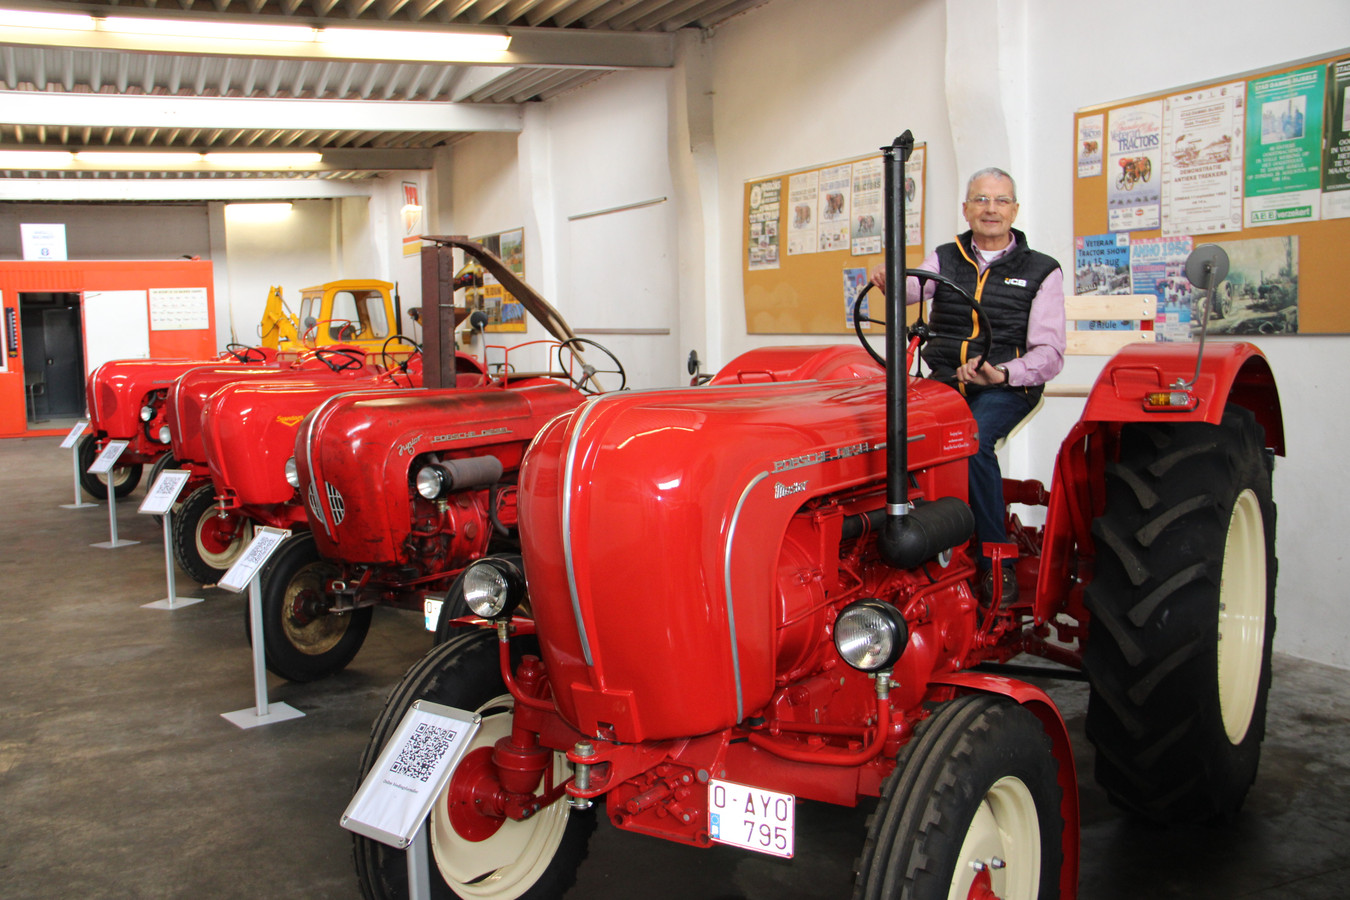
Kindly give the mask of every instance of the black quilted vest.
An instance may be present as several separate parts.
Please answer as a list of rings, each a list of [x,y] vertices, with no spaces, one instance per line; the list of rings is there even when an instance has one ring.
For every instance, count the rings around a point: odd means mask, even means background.
[[[980,304],[990,324],[994,336],[987,360],[996,365],[1021,356],[1026,352],[1027,323],[1032,303],[1042,282],[1060,266],[1051,256],[1030,249],[1024,234],[1014,228],[1015,248],[991,264],[982,277],[978,276],[970,230],[957,237],[957,242],[941,245],[937,251],[940,272],[970,292]],[[929,324],[937,335],[925,345],[922,354],[935,379],[958,386],[967,397],[983,390],[1012,390],[1025,393],[1035,404],[1044,386],[1000,386],[957,385],[954,371],[984,345],[976,318],[969,305],[955,290],[938,283],[934,295]]]

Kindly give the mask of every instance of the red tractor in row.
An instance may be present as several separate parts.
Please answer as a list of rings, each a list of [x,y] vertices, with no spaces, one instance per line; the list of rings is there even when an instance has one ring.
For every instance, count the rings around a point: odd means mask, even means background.
[[[113,360],[99,365],[87,378],[89,429],[78,444],[80,480],[83,489],[98,500],[106,500],[109,482],[113,485],[116,497],[121,498],[131,493],[140,482],[145,464],[154,466],[150,481],[165,465],[157,465],[169,451],[170,440],[165,414],[165,402],[169,388],[177,377],[196,368],[230,368],[238,372],[241,365],[279,367],[275,351],[231,343],[218,359]],[[91,475],[86,470],[110,440],[128,440],[128,447],[119,457],[117,466],[107,475]]]
[[[460,280],[427,279],[422,316],[428,348],[404,371],[391,368],[383,380],[245,381],[193,392],[201,423],[199,457],[209,464],[210,483],[188,497],[177,519],[175,549],[188,572],[218,577],[244,546],[252,522],[294,530],[262,572],[263,636],[269,670],[292,681],[311,681],[345,668],[361,647],[377,604],[422,610],[427,594],[444,595],[464,565],[500,546],[515,547],[514,476],[526,446],[550,419],[577,406],[587,392],[624,386],[624,372],[617,360],[602,370],[586,364],[582,352],[608,353],[596,344],[576,336],[557,311],[480,244],[456,238],[427,238],[437,244],[425,251],[438,261],[456,246],[494,274],[554,339],[514,348],[509,356],[481,359],[453,351],[453,322],[450,299]],[[548,355],[548,365],[534,371],[519,370],[516,362],[535,345]],[[180,393],[193,386],[185,377]],[[400,490],[383,489],[392,480]]]
[[[334,367],[333,360],[355,353],[361,355],[390,348],[390,323],[398,322],[399,300],[394,284],[371,279],[348,279],[302,289],[299,317],[288,313],[277,286],[270,291],[260,330],[260,347],[233,343],[216,359],[113,360],[91,371],[86,384],[91,428],[78,447],[82,488],[99,500],[106,499],[110,479],[119,498],[131,493],[140,481],[144,465],[153,465],[147,482],[153,483],[159,472],[170,465],[172,409],[166,406],[168,391],[180,375],[205,369],[217,370],[221,385],[236,377],[268,377],[276,370],[321,372]],[[109,440],[127,440],[129,444],[109,476],[87,474],[88,467]],[[195,433],[195,418],[186,430]]]
[[[303,513],[272,515],[261,509],[248,516],[217,503],[220,486],[215,467],[228,457],[239,457],[239,461],[289,457],[295,429],[306,412],[336,392],[407,386],[410,380],[420,383],[420,364],[415,343],[393,334],[382,353],[367,355],[363,349],[348,346],[320,347],[306,354],[302,367],[269,370],[250,367],[234,373],[223,368],[199,368],[181,375],[170,387],[166,403],[171,449],[169,464],[192,473],[174,517],[172,541],[174,557],[183,570],[203,584],[214,584],[222,577],[251,538],[251,522],[285,528],[304,519]],[[226,396],[251,396],[255,390],[281,398],[265,408],[220,402]],[[274,475],[283,478],[280,461]],[[287,484],[287,502],[293,492]]]
[[[547,425],[529,448],[519,474],[520,553],[483,556],[460,575],[460,592],[470,612],[393,690],[360,764],[363,777],[414,701],[425,700],[480,713],[483,722],[430,814],[433,896],[556,898],[572,884],[601,804],[613,826],[702,848],[720,842],[783,856],[793,854],[795,798],[850,805],[878,797],[862,846],[854,898],[1074,898],[1077,890],[1079,817],[1076,772],[1066,726],[1051,698],[1008,666],[1023,653],[1083,672],[1091,687],[1086,732],[1098,749],[1096,777],[1116,803],[1158,823],[1233,816],[1257,772],[1269,688],[1276,569],[1272,463],[1284,450],[1279,400],[1269,364],[1250,344],[1133,345],[1107,362],[1056,458],[1052,484],[1005,480],[1007,502],[1045,507],[1044,526],[1025,525],[1009,512],[1011,542],[994,554],[1015,557],[1019,597],[978,600],[966,468],[978,442],[968,404],[950,387],[909,373],[927,325],[905,330],[902,291],[890,292],[883,365],[845,366],[818,380],[776,377],[820,349],[754,350],[731,362],[706,386],[594,397]],[[908,132],[886,149],[887,284],[903,285],[903,163],[914,141]],[[407,882],[404,852],[357,835],[355,865],[366,898],[401,897]],[[368,504],[407,504],[401,479]]]

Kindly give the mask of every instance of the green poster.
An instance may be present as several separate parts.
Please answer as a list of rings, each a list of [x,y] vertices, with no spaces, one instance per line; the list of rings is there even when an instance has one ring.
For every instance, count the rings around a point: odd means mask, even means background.
[[[1315,66],[1248,82],[1245,194],[1245,220],[1248,227],[1319,218],[1320,202],[1325,66]]]
[[[1323,166],[1322,218],[1350,217],[1350,101],[1350,57],[1330,63],[1327,70],[1326,137]]]

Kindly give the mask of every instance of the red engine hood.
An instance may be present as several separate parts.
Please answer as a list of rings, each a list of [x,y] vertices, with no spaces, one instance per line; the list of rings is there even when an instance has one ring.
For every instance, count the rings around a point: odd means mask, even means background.
[[[89,409],[91,432],[104,434],[111,439],[133,439],[141,427],[139,415],[148,395],[155,391],[170,388],[176,378],[195,367],[208,367],[224,365],[216,360],[169,359],[165,360],[116,360],[103,363],[88,375],[86,396]]]
[[[575,407],[583,398],[574,388],[551,381],[513,383],[512,388],[442,389],[413,392],[346,393],[332,398],[312,412],[300,429],[295,448],[303,495],[307,500],[311,523],[321,555],[354,563],[382,564],[404,562],[404,542],[414,525],[410,468],[421,455],[434,451],[445,457],[497,455],[507,473],[516,471],[526,446],[550,419]]]
[[[288,368],[242,366],[193,369],[179,377],[170,390],[168,400],[168,423],[170,427],[174,455],[181,462],[207,463],[208,457],[201,433],[202,416],[210,397],[224,386],[236,383],[285,382],[301,384],[329,384],[337,391],[344,386],[390,384],[390,380],[366,367],[355,368],[336,372],[321,364],[316,368],[311,361],[308,365]]]
[[[778,614],[776,582],[783,538],[791,519],[809,499],[875,486],[875,507],[884,505],[885,385],[880,376],[867,380],[712,386],[675,391],[611,395],[593,400],[541,432],[522,466],[519,499],[523,548],[532,605],[558,708],[575,727],[590,735],[607,723],[623,742],[704,734],[731,726],[767,703],[774,688]],[[966,496],[966,459],[976,448],[974,421],[959,394],[935,382],[913,380],[908,390],[910,470],[926,469],[918,494]]]

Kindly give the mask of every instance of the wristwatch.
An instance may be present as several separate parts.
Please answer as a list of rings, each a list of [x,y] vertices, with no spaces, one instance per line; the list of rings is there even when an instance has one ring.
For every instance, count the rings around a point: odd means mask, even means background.
[[[1005,365],[995,365],[994,368],[1002,373],[1004,377],[1004,384],[1010,384],[1010,377],[1008,369]]]

